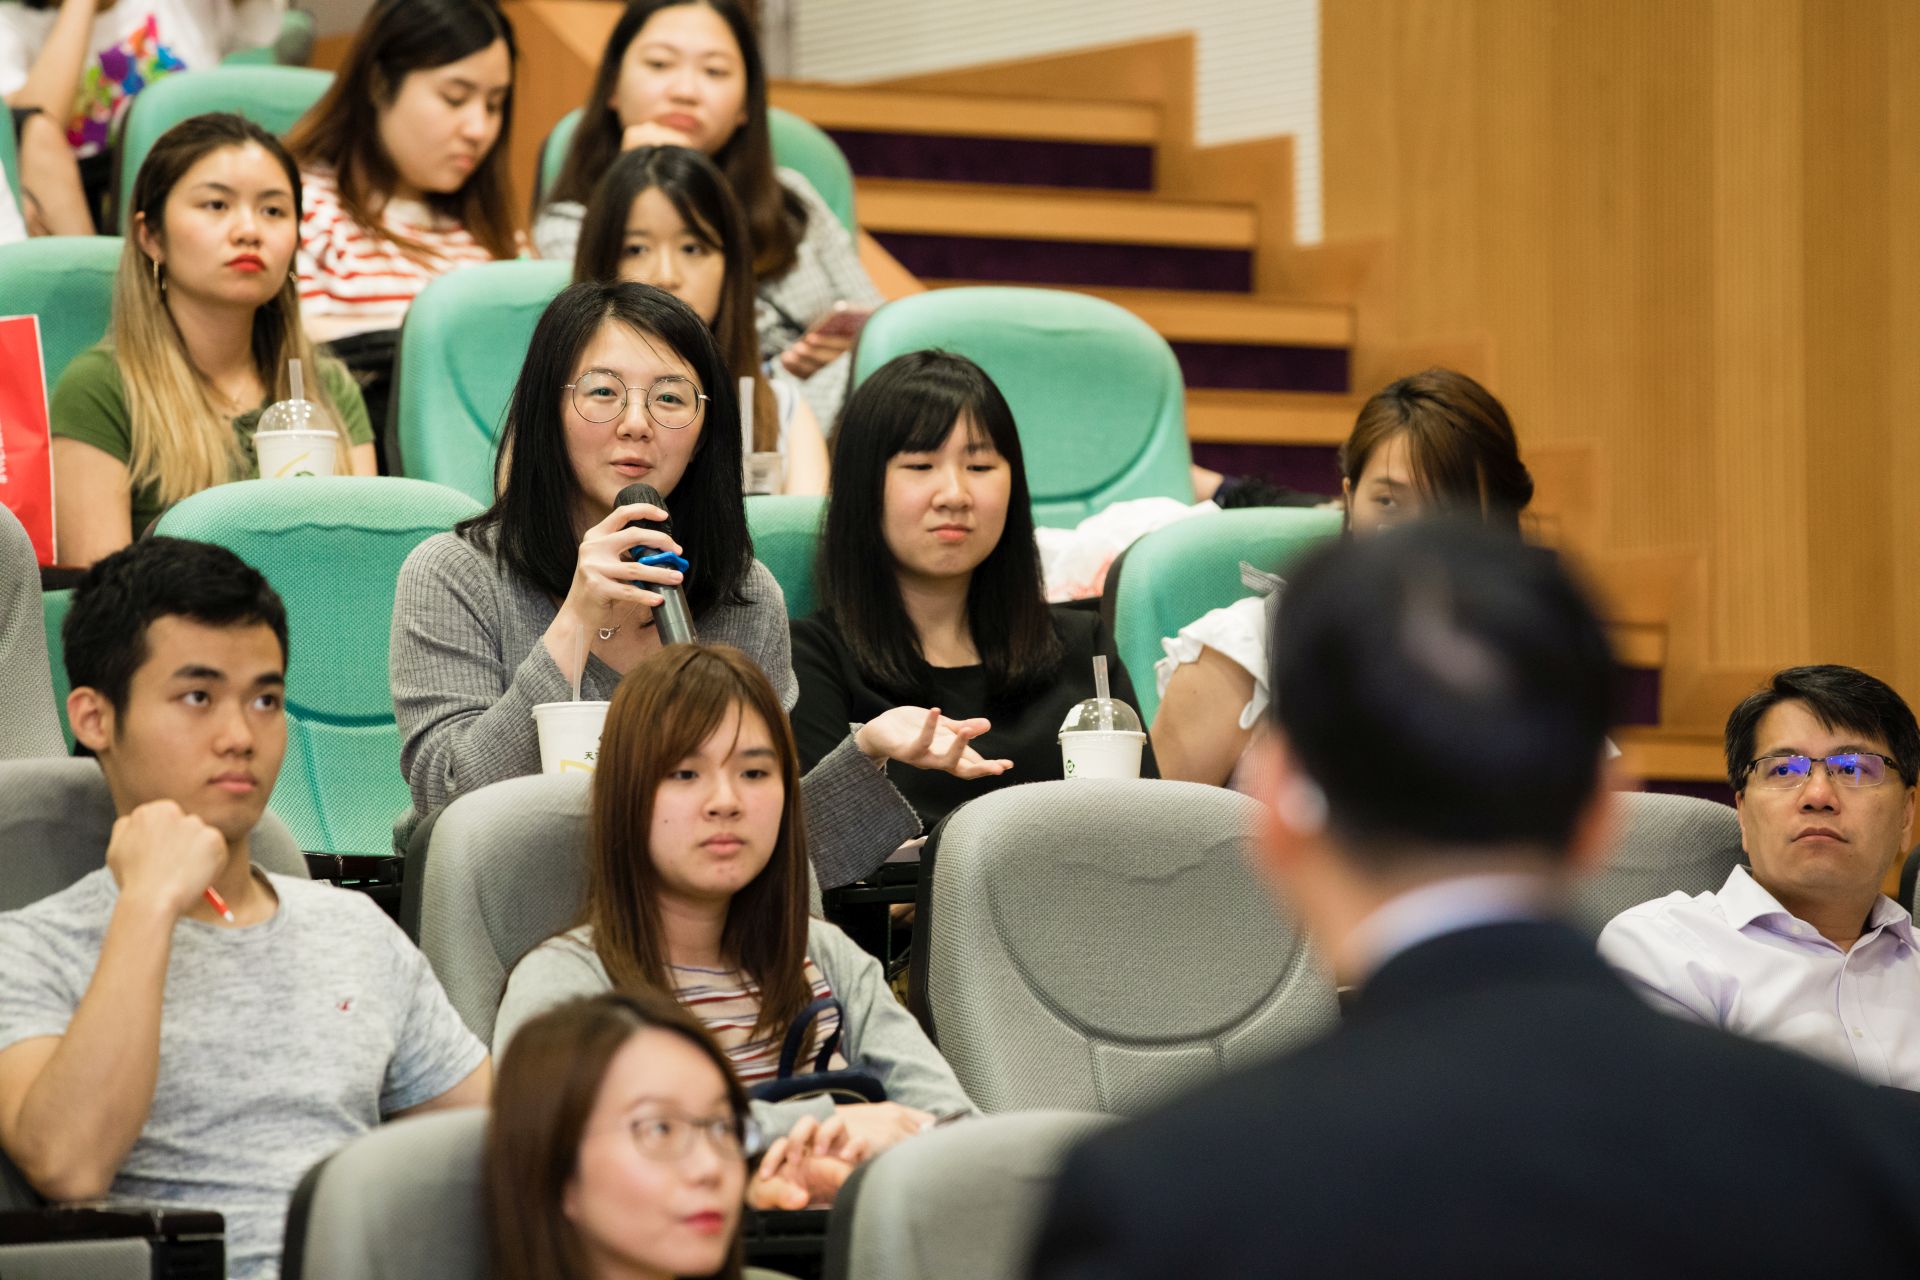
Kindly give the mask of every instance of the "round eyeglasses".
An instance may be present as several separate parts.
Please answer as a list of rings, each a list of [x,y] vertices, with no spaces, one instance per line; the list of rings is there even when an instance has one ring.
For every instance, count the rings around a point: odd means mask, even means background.
[[[1749,780],[1757,787],[1774,790],[1796,790],[1808,781],[1816,764],[1820,765],[1833,784],[1854,788],[1874,787],[1886,781],[1891,758],[1877,753],[1846,752],[1822,757],[1812,757],[1802,754],[1777,753],[1759,757],[1749,763]]]
[[[691,379],[678,375],[669,375],[655,380],[646,390],[643,403],[648,417],[661,428],[677,430],[691,426],[697,421],[708,397],[699,392]],[[627,412],[632,392],[627,384],[617,375],[608,370],[590,370],[562,388],[571,391],[574,408],[586,420],[597,423],[615,422]]]
[[[696,1137],[703,1137],[716,1154],[728,1160],[756,1156],[764,1149],[756,1123],[748,1119],[743,1123],[731,1117],[714,1117],[698,1119],[663,1111],[634,1116],[627,1123],[630,1137],[637,1151],[648,1158],[664,1162],[675,1162],[685,1158],[692,1150]]]

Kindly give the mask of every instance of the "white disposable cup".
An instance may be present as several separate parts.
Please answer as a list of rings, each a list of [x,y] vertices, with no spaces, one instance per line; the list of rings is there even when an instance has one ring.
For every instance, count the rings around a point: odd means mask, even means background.
[[[743,459],[743,492],[750,495],[767,495],[779,493],[783,487],[785,457],[777,451],[761,452],[748,452]]]
[[[1063,759],[1064,777],[1069,778],[1135,779],[1139,778],[1145,733],[1137,731],[1113,730],[1064,731],[1059,736]]]
[[[261,479],[272,479],[305,476],[329,477],[334,475],[338,436],[331,430],[287,430],[255,433],[254,438]]]
[[[540,749],[542,773],[547,774],[574,772],[592,773],[595,769],[608,702],[583,700],[538,704],[533,709]]]

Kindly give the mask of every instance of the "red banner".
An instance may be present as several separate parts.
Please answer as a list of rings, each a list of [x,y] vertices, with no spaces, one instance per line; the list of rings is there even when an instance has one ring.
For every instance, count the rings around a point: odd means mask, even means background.
[[[26,528],[41,565],[54,563],[54,518],[49,415],[37,316],[0,317],[0,504],[11,510]]]

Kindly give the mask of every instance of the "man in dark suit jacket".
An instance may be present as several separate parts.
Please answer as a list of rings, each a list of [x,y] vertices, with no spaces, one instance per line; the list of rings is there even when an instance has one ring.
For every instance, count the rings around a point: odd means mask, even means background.
[[[1341,1027],[1312,1047],[1222,1081],[1090,1142],[1067,1162],[1037,1251],[1034,1274],[1047,1280],[1143,1277],[1553,1277],[1894,1275],[1920,1273],[1920,1113],[1900,1093],[1873,1090],[1805,1059],[1654,1013],[1612,975],[1581,936],[1551,918],[1559,877],[1596,859],[1608,832],[1602,760],[1611,660],[1595,613],[1551,555],[1485,529],[1438,523],[1339,546],[1294,575],[1273,641],[1273,734],[1252,766],[1258,792],[1274,809],[1263,861],[1341,978],[1358,989]]]

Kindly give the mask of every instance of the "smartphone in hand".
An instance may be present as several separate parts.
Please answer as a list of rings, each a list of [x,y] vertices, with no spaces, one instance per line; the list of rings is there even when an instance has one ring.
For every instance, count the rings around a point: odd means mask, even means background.
[[[817,319],[807,330],[804,336],[808,338],[826,338],[850,341],[857,336],[864,324],[874,311],[873,307],[848,303],[843,300],[835,303],[832,309]]]

